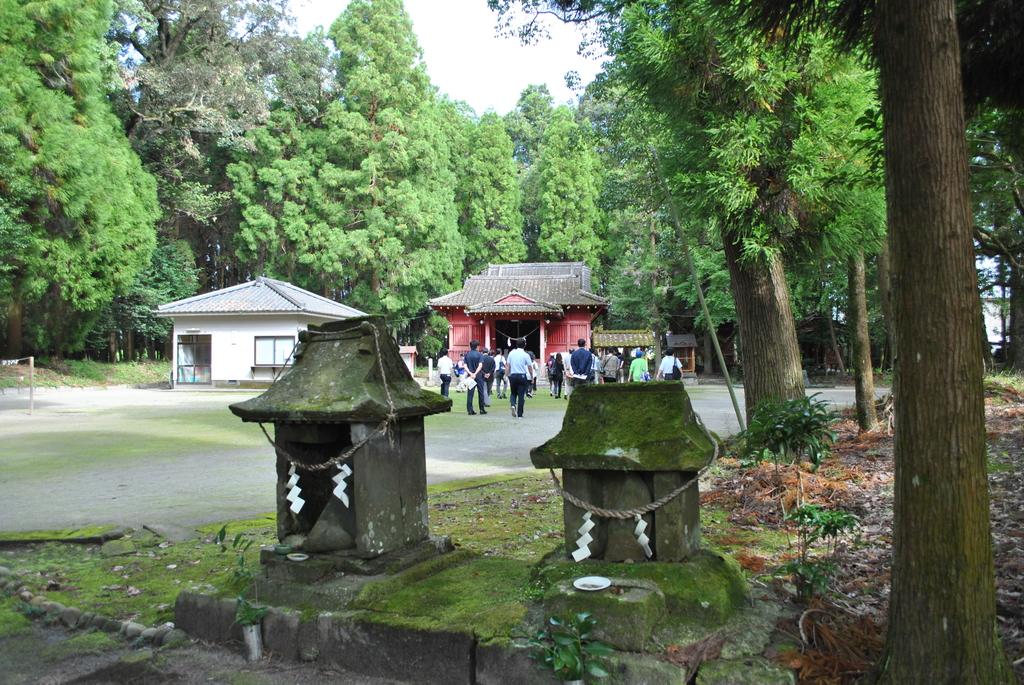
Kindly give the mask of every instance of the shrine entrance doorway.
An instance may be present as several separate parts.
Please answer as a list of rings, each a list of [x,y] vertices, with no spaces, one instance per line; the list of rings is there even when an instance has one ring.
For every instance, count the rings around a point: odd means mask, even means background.
[[[540,358],[540,345],[541,341],[540,330],[541,320],[523,319],[516,319],[512,320],[495,320],[495,344],[498,349],[509,349],[509,339],[526,339],[525,349],[536,357]]]

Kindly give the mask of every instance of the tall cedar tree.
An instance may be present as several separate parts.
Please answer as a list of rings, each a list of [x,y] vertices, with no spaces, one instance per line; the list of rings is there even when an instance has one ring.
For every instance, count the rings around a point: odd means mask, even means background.
[[[989,59],[1007,39],[994,24],[985,29],[997,39],[974,41],[977,35],[967,37],[963,66],[954,0],[852,0],[822,4],[807,0],[747,0],[749,17],[764,29],[787,28],[789,36],[807,25],[833,28],[852,44],[870,33],[880,72],[892,285],[895,357],[895,496],[892,582],[887,641],[877,680],[884,683],[1011,683],[1015,680],[996,631],[994,573],[987,483],[981,338],[976,334],[980,313],[968,186],[962,67],[974,98],[985,91],[985,82],[1020,73],[1020,64],[1010,60],[998,76],[978,71],[978,44]],[[983,5],[1011,4],[968,2],[961,6],[971,14]],[[1006,98],[1006,84],[1000,84],[992,94]],[[1019,34],[1008,40],[1019,47]]]
[[[7,300],[7,356],[20,356],[24,322],[36,325],[36,339],[59,355],[81,345],[90,320],[117,294],[125,292],[148,261],[155,244],[154,222],[158,212],[154,181],[141,167],[106,99],[106,87],[114,77],[114,64],[103,38],[113,12],[109,2],[80,3],[65,0],[26,3],[7,1],[0,4],[0,27],[4,27],[0,50],[0,228],[8,239],[0,243],[0,299]]]
[[[454,179],[443,115],[428,79],[410,21],[399,0],[352,1],[328,32],[336,50],[333,96],[320,116],[309,117],[287,108],[274,112],[269,125],[249,134],[256,153],[242,154],[229,171],[242,212],[237,249],[258,269],[292,278],[362,309],[386,314],[395,322],[415,316],[426,299],[456,285],[462,276],[463,241],[459,238]]]
[[[537,213],[539,221],[538,249],[541,255],[548,261],[583,261],[594,270],[598,269],[603,246],[603,216],[598,204],[601,187],[601,173],[600,162],[589,138],[589,132],[575,121],[568,107],[558,107],[546,128],[537,163],[539,194]]]
[[[554,113],[553,99],[546,85],[530,85],[523,90],[514,109],[504,116],[506,129],[513,143],[515,160],[518,166],[524,241],[527,247],[527,258],[531,260],[541,260],[538,244],[540,233],[539,205],[540,200],[539,172],[537,164],[545,131]]]
[[[611,74],[645,92],[653,106],[664,114],[675,139],[667,161],[674,169],[673,188],[690,220],[719,226],[738,318],[748,414],[763,399],[803,397],[802,365],[782,256],[791,252],[795,260],[829,236],[832,242],[852,241],[823,231],[831,206],[847,183],[834,168],[850,166],[847,138],[871,96],[871,77],[849,60],[836,56],[826,40],[808,40],[792,55],[736,32],[703,2],[669,6],[655,2],[639,2],[624,9],[621,32],[610,42],[616,58]]]
[[[520,209],[520,193],[516,164],[513,158],[513,143],[506,131],[502,119],[494,113],[486,113],[478,122],[466,119],[465,154],[455,168],[458,178],[456,197],[459,211],[459,229],[465,248],[465,273],[476,273],[489,263],[522,261],[527,255],[522,230],[523,221]]]

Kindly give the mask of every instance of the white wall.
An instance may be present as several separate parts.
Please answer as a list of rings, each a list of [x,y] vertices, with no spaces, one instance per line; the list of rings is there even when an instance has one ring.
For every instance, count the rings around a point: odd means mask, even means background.
[[[310,323],[323,323],[329,319],[304,315],[234,315],[226,314],[222,315],[194,315],[174,317],[172,356],[172,381],[176,385],[178,341],[178,335],[211,335],[211,381],[219,385],[229,381],[272,380],[274,370],[269,368],[252,369],[255,363],[254,351],[255,347],[254,338],[258,336],[291,336],[298,340],[298,332],[307,328]]]

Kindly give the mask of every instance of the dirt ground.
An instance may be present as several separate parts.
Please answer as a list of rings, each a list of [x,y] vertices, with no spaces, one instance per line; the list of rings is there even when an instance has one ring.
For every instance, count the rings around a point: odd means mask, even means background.
[[[174,649],[136,649],[121,638],[108,637],[105,633],[76,634],[61,628],[45,626],[36,620],[28,630],[0,640],[0,685],[110,684],[139,685],[171,683],[178,685],[216,684],[221,685],[318,685],[330,683],[344,683],[352,685],[402,685],[394,681],[374,678],[320,666],[268,659],[252,665],[246,662],[241,651],[197,643]]]

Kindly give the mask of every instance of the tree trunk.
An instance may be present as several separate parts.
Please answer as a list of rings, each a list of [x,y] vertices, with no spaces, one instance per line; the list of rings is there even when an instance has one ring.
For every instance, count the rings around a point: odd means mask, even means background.
[[[893,320],[890,281],[890,248],[886,239],[877,259],[877,266],[878,290],[883,319],[883,323],[885,334],[882,357],[891,369],[893,365],[893,356],[894,352],[893,341]]]
[[[878,678],[884,683],[1010,683],[1014,681],[996,630],[994,570],[990,531],[980,339],[976,332],[980,313],[969,198],[962,91],[954,0],[880,0],[875,13],[876,41],[883,104],[888,218],[892,262],[895,347],[895,489],[892,578],[887,640]]]
[[[711,336],[715,335],[715,331],[713,331],[709,325],[705,333],[703,342],[704,344],[704,374],[713,374],[715,371],[715,362],[713,344]]]
[[[1021,269],[1009,265],[1010,287],[1010,293],[1009,297],[1010,307],[1009,343],[1005,352],[1007,354],[1008,368],[1020,372],[1024,372],[1024,274]]]
[[[800,354],[781,257],[774,255],[766,261],[742,261],[742,247],[739,239],[732,235],[724,235],[723,243],[740,330],[740,352],[743,362],[743,379],[746,415],[748,422],[755,406],[763,400],[773,398],[782,400],[804,397],[804,388]]]
[[[108,361],[112,363],[117,362],[117,332],[113,330],[108,333]]]
[[[847,367],[837,340],[835,332],[833,311],[830,305],[828,311],[824,313],[826,317],[826,321],[827,329],[829,333],[832,350],[834,355],[839,372],[845,374]]]
[[[23,318],[24,312],[22,300],[15,298],[8,303],[6,312],[7,322],[7,335],[5,356],[8,358],[20,358],[22,351],[23,329]]]
[[[847,313],[847,318],[852,340],[852,351],[855,382],[855,400],[858,425],[862,431],[871,431],[877,424],[873,378],[865,287],[865,265],[863,252],[859,251],[849,258],[848,283],[849,303]]]
[[[125,346],[126,348],[125,361],[134,362],[135,358],[134,331],[129,329],[125,331]]]

